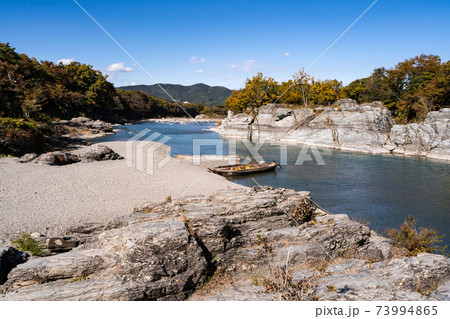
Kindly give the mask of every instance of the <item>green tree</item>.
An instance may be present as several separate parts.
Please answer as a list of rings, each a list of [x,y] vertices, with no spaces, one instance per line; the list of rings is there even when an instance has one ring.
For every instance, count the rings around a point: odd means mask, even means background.
[[[341,92],[343,98],[349,98],[354,100],[360,103],[366,102],[365,96],[366,92],[365,79],[357,79],[349,84],[348,86],[344,87],[343,87]]]

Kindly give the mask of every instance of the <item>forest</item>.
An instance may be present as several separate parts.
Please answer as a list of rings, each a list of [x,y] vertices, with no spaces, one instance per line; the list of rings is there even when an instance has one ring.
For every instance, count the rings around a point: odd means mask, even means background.
[[[115,88],[100,71],[96,70],[90,65],[73,62],[67,65],[57,64],[47,61],[39,61],[24,54],[19,54],[7,43],[0,43],[0,117],[15,118],[22,118],[30,121],[47,122],[55,118],[68,119],[72,117],[83,116],[114,122],[154,117],[171,116],[187,116],[175,102],[168,102],[139,91],[124,91]],[[205,107],[201,104],[193,104],[187,103],[182,106],[193,116],[199,114]]]

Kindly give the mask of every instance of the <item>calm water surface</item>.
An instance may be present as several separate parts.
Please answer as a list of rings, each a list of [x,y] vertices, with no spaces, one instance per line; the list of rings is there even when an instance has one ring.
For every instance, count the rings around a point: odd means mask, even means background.
[[[412,157],[404,157],[372,155],[340,151],[329,149],[318,149],[326,165],[319,165],[314,161],[306,161],[300,166],[294,165],[300,151],[300,145],[287,145],[287,164],[275,171],[248,176],[228,178],[232,181],[250,187],[257,184],[310,191],[313,198],[319,205],[333,213],[344,213],[358,219],[362,217],[369,222],[371,227],[380,232],[387,228],[399,226],[408,215],[414,215],[419,226],[436,228],[444,236],[444,244],[450,244],[450,182],[449,163]],[[167,144],[172,147],[172,155],[181,154],[192,154],[192,139],[220,139],[220,134],[206,130],[214,123],[184,124],[146,122],[146,123],[117,127],[121,130],[116,134],[100,138],[95,142],[126,140],[143,129],[147,128],[172,138]],[[266,161],[276,160],[280,162],[280,146],[267,143],[260,148],[259,152]],[[242,141],[233,141],[237,146],[237,153],[242,156],[248,156],[249,152]],[[215,146],[202,146],[201,154],[215,154]],[[223,139],[224,154],[228,153],[229,140]]]

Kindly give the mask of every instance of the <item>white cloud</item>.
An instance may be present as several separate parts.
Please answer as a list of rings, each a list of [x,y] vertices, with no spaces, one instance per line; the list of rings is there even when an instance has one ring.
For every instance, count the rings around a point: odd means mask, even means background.
[[[126,82],[122,85],[128,86],[129,85],[137,85],[137,82],[135,81],[131,81],[133,82],[128,82],[130,83]]]
[[[215,75],[216,73],[217,72],[213,71],[212,70],[211,75]]]
[[[231,64],[229,67],[232,69],[237,67],[237,65],[235,64]]]
[[[249,72],[255,69],[255,63],[256,61],[252,59],[248,60],[244,62],[243,71],[245,72]]]
[[[73,58],[65,58],[57,60],[57,64],[63,63],[61,64],[66,65],[67,65],[75,61],[75,59]]]
[[[199,70],[194,71],[197,73],[202,73],[205,71],[203,69],[199,69]]]
[[[290,52],[286,52],[283,54],[285,57],[290,56]]]
[[[194,64],[199,63],[203,63],[207,60],[204,57],[200,58],[195,57],[197,56],[192,56],[190,59],[191,63],[195,63]]]
[[[107,66],[106,70],[109,72],[131,72],[134,70],[130,67],[126,67],[124,63],[125,62],[117,62],[119,63],[114,63],[108,66]]]

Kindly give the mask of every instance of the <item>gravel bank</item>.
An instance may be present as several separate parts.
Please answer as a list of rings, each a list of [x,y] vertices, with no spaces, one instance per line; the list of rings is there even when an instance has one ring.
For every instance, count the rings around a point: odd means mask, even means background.
[[[73,164],[65,166],[49,166],[31,163],[27,164],[18,163],[15,158],[0,158],[0,245],[7,245],[10,239],[20,232],[38,232],[49,235],[60,233],[65,227],[86,222],[107,222],[119,216],[129,214],[137,204],[164,201],[169,195],[174,198],[201,194],[208,195],[219,189],[243,187],[228,181],[222,177],[195,166],[188,162],[171,158],[169,163],[151,175],[126,166],[125,160]],[[102,143],[108,146],[125,158],[125,142]],[[156,162],[164,157],[163,145],[155,154]]]

